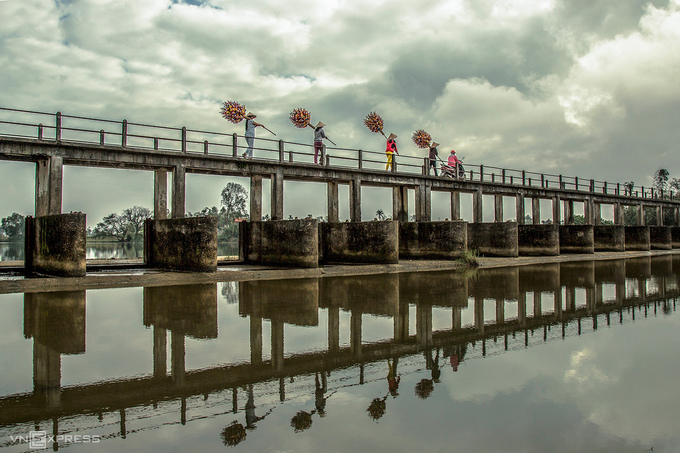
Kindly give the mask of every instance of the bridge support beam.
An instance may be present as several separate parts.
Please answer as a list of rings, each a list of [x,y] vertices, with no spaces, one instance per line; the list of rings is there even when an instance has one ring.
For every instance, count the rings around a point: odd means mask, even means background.
[[[296,220],[261,221],[239,222],[239,238],[240,244],[239,251],[240,259],[248,263],[309,268],[318,268],[319,256],[319,222],[315,219],[300,219]]]
[[[362,193],[361,188],[361,180],[357,178],[350,181],[350,222],[361,222],[362,218],[361,205],[361,197]]]
[[[518,225],[523,225],[525,222],[525,209],[524,194],[521,192],[516,194],[516,221]]]
[[[455,191],[457,192],[451,192],[451,219],[454,220],[460,220],[460,192]]]
[[[271,175],[271,220],[284,220],[284,208],[283,204],[284,196],[283,192],[284,188],[284,179],[282,169]]]
[[[334,181],[327,182],[327,203],[328,207],[327,218],[327,222],[332,222],[334,223],[339,222],[339,202],[338,183]]]
[[[552,198],[552,212],[553,210],[552,218],[553,224],[558,225],[560,225],[562,221],[561,214],[561,200],[559,196],[556,196]]]
[[[397,186],[393,188],[393,214],[392,219],[401,222],[408,222],[408,190],[406,186]]]
[[[602,224],[601,211],[601,205],[600,203],[592,202],[594,216],[593,223],[594,225],[598,226]]]
[[[541,221],[540,199],[535,197],[533,198],[532,199],[532,221],[533,225],[540,225]]]
[[[420,184],[417,188],[416,193],[416,222],[422,222],[431,220],[431,186],[425,181]]]
[[[636,205],[636,224],[639,226],[645,226],[644,211],[644,206],[641,202],[640,204]]]
[[[250,180],[250,208],[249,221],[262,221],[262,194],[263,196],[262,187],[262,175],[253,175]]]
[[[503,205],[503,197],[504,196],[496,194],[498,195],[494,195],[494,221],[497,222],[503,222],[504,218]]]
[[[483,223],[483,193],[481,188],[473,193],[473,223]]]
[[[619,202],[617,202],[614,206],[614,224],[623,226],[624,224],[625,217],[624,208],[625,208],[623,204]]]
[[[35,206],[35,217],[41,217],[49,215],[61,214],[62,202],[63,161],[61,156],[53,156],[46,159],[39,160],[36,165],[36,169]]]
[[[167,219],[168,213],[168,202],[167,177],[168,171],[165,169],[158,169],[154,171],[154,220],[158,220]]]
[[[573,225],[574,223],[574,208],[573,204],[574,204],[573,200],[565,200],[564,203],[564,213],[565,225]]]
[[[173,180],[172,203],[172,218],[175,219],[184,218],[186,214],[186,168],[182,165],[176,165],[173,170]]]

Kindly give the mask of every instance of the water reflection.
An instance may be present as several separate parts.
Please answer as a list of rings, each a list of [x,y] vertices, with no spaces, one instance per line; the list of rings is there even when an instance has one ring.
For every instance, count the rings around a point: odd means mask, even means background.
[[[240,445],[282,402],[310,398],[314,405],[298,409],[288,420],[292,433],[314,431],[316,423],[342,404],[336,393],[372,382],[381,382],[380,391],[370,395],[365,411],[367,419],[380,424],[408,393],[420,400],[429,400],[443,382],[442,369],[458,372],[466,361],[500,354],[557,339],[563,339],[606,327],[677,310],[679,257],[670,256],[591,262],[570,262],[477,271],[473,276],[444,272],[245,282],[218,287],[214,284],[143,288],[143,325],[152,330],[152,343],[147,346],[153,361],[153,374],[65,387],[61,385],[61,355],[85,354],[86,291],[24,294],[24,336],[33,340],[33,393],[0,396],[0,427],[4,436],[39,426],[61,433],[60,423],[68,423],[69,433],[85,432],[95,426],[110,438],[124,438],[140,429],[127,427],[132,413],[149,406],[153,408],[143,417],[151,430],[161,426],[168,410],[179,414],[180,423],[206,418],[223,420],[217,435],[224,446]],[[246,363],[215,363],[206,368],[186,370],[187,337],[209,343],[232,333],[219,330],[218,298],[225,295],[238,304],[238,313],[249,321],[250,360]],[[284,354],[286,328],[323,329],[328,342],[324,349],[311,351],[301,343],[293,354]],[[377,318],[392,321],[392,335],[372,342],[364,341],[365,321]],[[433,313],[449,313],[448,328],[433,329]],[[97,414],[102,421],[105,413],[117,416],[116,430],[111,432],[111,424],[93,422],[89,414]],[[405,377],[419,376],[405,388]],[[168,331],[170,336],[170,369],[168,374]],[[176,400],[179,406],[163,405]],[[12,354],[10,345],[2,354]]]

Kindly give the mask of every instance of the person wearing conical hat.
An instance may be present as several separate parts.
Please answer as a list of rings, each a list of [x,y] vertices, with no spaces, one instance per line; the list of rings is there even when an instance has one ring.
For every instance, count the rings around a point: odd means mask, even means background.
[[[253,120],[258,116],[253,113],[249,112],[245,117],[246,121],[245,126],[245,138],[248,146],[245,152],[243,154],[244,159],[253,159],[253,151],[255,135],[255,128],[263,125]]]
[[[322,152],[323,146],[323,139],[328,139],[323,129],[323,127],[327,125],[320,120],[314,128],[314,163],[318,165],[318,155]]]
[[[394,154],[398,154],[396,142],[397,134],[392,133],[387,137],[386,148],[386,153],[387,159],[386,170],[393,170],[393,158]]]
[[[439,144],[438,143],[433,141],[431,145],[429,147],[429,163],[430,167],[434,169],[434,175],[438,177],[437,170],[437,160],[439,156],[438,153],[437,146],[439,146]]]

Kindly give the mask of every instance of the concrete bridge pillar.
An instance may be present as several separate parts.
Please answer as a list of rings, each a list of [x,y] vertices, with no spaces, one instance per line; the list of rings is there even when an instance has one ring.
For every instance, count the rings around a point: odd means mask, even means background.
[[[253,175],[250,180],[250,210],[249,221],[262,221],[262,175]]]
[[[599,203],[593,202],[594,221],[594,225],[600,225],[602,224],[601,211],[601,204]]]
[[[524,214],[525,209],[524,200],[524,194],[520,192],[516,194],[516,220],[519,226],[525,224],[524,219],[525,215]]]
[[[541,217],[540,210],[540,199],[535,197],[533,198],[532,199],[532,222],[535,226],[540,224]]]
[[[63,161],[62,157],[54,156],[37,162],[36,171],[35,204],[35,217],[57,214],[61,214],[62,202]]]
[[[361,201],[361,180],[357,178],[350,181],[350,222],[362,222]]]
[[[534,291],[533,294],[533,318],[540,318],[542,315],[541,292],[539,291]]]
[[[416,341],[421,347],[426,348],[432,344],[433,337],[432,336],[432,305],[418,304],[416,306]]]
[[[271,175],[271,220],[284,220],[283,197],[284,179],[282,170],[280,169]]]
[[[657,221],[656,225],[659,226],[664,226],[663,212],[663,208],[661,206],[657,206],[656,209],[656,215]]]
[[[625,216],[624,211],[624,206],[622,203],[618,202],[614,204],[614,221],[615,225],[624,225],[624,220]]]
[[[480,188],[473,193],[473,223],[483,223],[483,193]]]
[[[431,186],[426,182],[428,181],[423,181],[418,187],[416,193],[416,221],[418,222],[431,220]]]
[[[644,205],[640,202],[636,207],[636,224],[639,226],[643,226],[645,225],[644,212]]]
[[[586,225],[590,225],[594,224],[594,204],[593,199],[589,198],[585,200],[584,201],[584,222]]]
[[[167,219],[168,211],[168,202],[167,179],[168,170],[164,169],[158,169],[154,171],[154,220],[162,220]]]
[[[573,225],[574,223],[574,211],[573,200],[565,200],[564,203],[564,212],[565,224],[569,225]]]
[[[405,341],[409,336],[409,306],[408,302],[403,301],[399,301],[397,305],[397,313],[395,313],[393,322],[394,324],[394,339],[397,341]]]
[[[397,186],[393,188],[393,214],[392,219],[401,222],[408,222],[408,190],[406,186]]]
[[[173,168],[173,179],[172,202],[172,219],[185,218],[186,208],[185,204],[186,202],[186,170],[183,165],[179,165]]]
[[[556,196],[552,198],[552,212],[553,210],[552,218],[553,224],[558,225],[561,223],[561,212],[560,205],[561,201],[559,196]]]
[[[504,215],[503,210],[503,196],[498,194],[494,196],[494,221],[497,222],[503,222]]]
[[[474,299],[474,316],[475,328],[479,334],[484,334],[484,298],[475,296]]]
[[[504,324],[505,320],[505,300],[501,298],[496,298],[496,324]]]
[[[460,192],[451,192],[451,219],[454,220],[460,220]]]
[[[455,330],[460,330],[462,327],[462,313],[463,307],[458,306],[454,306],[452,309],[452,329]]]
[[[327,222],[339,222],[339,205],[338,186],[338,182],[332,181],[327,183],[327,201],[328,207],[327,218]]]
[[[526,326],[527,317],[526,308],[526,293],[524,290],[520,290],[517,301],[518,305],[518,321],[519,325],[523,327]]]

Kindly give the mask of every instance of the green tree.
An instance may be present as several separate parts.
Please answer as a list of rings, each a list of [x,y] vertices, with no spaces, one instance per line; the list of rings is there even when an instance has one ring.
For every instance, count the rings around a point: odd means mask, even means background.
[[[118,241],[123,242],[128,238],[128,231],[126,223],[124,221],[123,217],[115,213],[113,213],[104,217],[96,226],[94,231],[96,236],[101,237],[115,237]]]
[[[661,168],[656,171],[654,175],[653,181],[653,186],[660,191],[664,191],[668,189],[669,173],[668,169]]]
[[[10,241],[14,242],[18,242],[23,241],[24,237],[25,225],[25,216],[15,212],[13,214],[0,220],[0,226]]]
[[[122,219],[127,228],[127,232],[130,238],[134,240],[143,238],[144,225],[146,219],[152,216],[151,210],[147,208],[139,206],[132,206],[134,207],[125,209],[122,214]]]
[[[378,209],[376,212],[376,218],[381,221],[385,220],[386,218],[386,217],[383,210],[382,209]]]
[[[247,216],[246,202],[248,199],[248,195],[245,189],[241,184],[230,182],[224,188],[221,193],[221,202],[226,211],[225,214],[228,222],[230,222],[237,218],[243,218]]]

